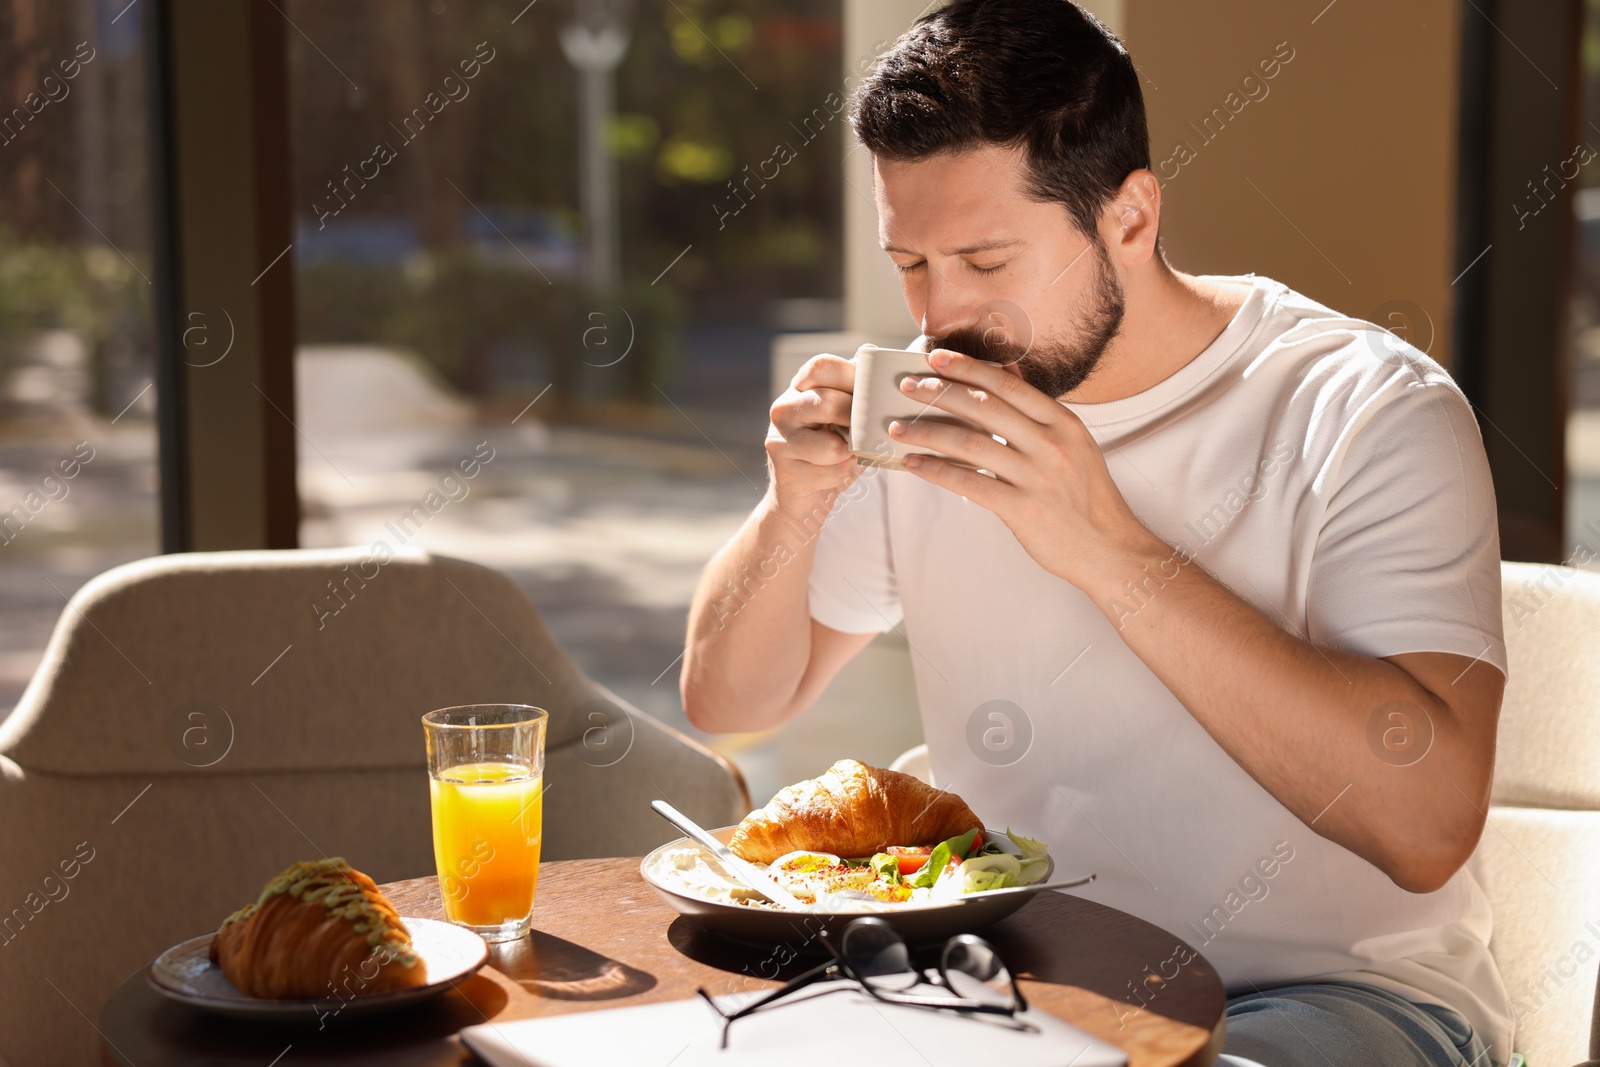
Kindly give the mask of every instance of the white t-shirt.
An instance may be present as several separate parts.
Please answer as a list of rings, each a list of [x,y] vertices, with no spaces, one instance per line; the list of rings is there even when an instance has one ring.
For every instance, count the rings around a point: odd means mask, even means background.
[[[934,779],[964,798],[988,825],[1046,839],[1061,877],[1094,870],[1099,879],[1077,894],[1125,910],[1180,936],[1210,959],[1231,994],[1311,978],[1359,981],[1460,1011],[1501,1063],[1510,1057],[1512,1023],[1506,991],[1487,947],[1492,922],[1487,898],[1467,869],[1428,895],[1405,892],[1368,861],[1313,832],[1236,764],[1121,639],[1113,623],[1079,589],[1040,568],[992,512],[906,473],[870,469],[840,498],[822,531],[808,592],[812,617],[843,632],[883,631],[904,620]],[[1100,444],[1117,485],[1142,522],[1280,625],[1318,645],[1374,657],[1429,650],[1477,657],[1505,672],[1496,509],[1481,437],[1468,403],[1438,364],[1371,324],[1343,316],[1271,280],[1248,275],[1251,293],[1226,330],[1188,365],[1142,394],[1103,404],[1069,404]],[[1180,952],[1127,976],[1126,1013],[1159,1007],[1160,982],[1189,963]],[[1405,723],[1381,717],[1371,734],[1375,758],[1406,762]],[[1128,589],[1129,611],[1159,588]]]

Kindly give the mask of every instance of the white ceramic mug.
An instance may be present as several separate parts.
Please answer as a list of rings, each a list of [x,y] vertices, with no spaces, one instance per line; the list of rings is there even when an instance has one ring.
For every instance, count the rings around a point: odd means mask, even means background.
[[[856,367],[851,410],[850,447],[853,455],[864,464],[903,471],[907,455],[933,455],[964,466],[971,465],[930,449],[910,446],[889,436],[888,427],[891,421],[943,423],[982,431],[971,422],[902,392],[899,383],[908,376],[937,377],[923,352],[886,349],[864,344],[857,352],[853,361]]]

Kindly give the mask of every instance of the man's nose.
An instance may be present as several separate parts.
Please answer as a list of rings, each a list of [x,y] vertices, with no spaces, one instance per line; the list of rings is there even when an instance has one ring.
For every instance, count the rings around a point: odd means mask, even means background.
[[[928,270],[927,294],[920,325],[925,336],[932,337],[944,337],[955,331],[972,325],[975,305],[969,297],[947,281],[940,272],[930,263]]]

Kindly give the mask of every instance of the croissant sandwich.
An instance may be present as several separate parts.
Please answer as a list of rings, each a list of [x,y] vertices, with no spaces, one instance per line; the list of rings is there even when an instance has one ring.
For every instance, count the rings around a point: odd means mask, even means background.
[[[797,783],[780,791],[763,809],[751,813],[738,826],[729,843],[732,851],[748,861],[767,864],[793,851],[818,851],[844,857],[870,856],[891,846],[932,845],[980,826],[980,820],[957,794],[934,788],[908,774],[870,766],[848,759],[839,761],[818,778]]]
[[[426,969],[396,911],[370,877],[336,858],[296,863],[265,885],[258,900],[225,919],[211,943],[210,958],[239,990],[252,997],[277,999],[340,996],[393,990],[426,984]]]

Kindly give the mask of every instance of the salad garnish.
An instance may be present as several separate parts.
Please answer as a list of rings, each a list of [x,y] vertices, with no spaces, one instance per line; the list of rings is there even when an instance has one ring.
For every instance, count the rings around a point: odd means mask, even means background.
[[[1043,878],[1050,862],[1043,842],[1006,831],[1012,850],[987,839],[980,828],[929,846],[892,846],[869,857],[846,858],[824,853],[800,851],[781,856],[767,868],[792,894],[807,902],[820,901],[832,894],[855,890],[885,904],[949,899],[961,895],[1030,884]]]

